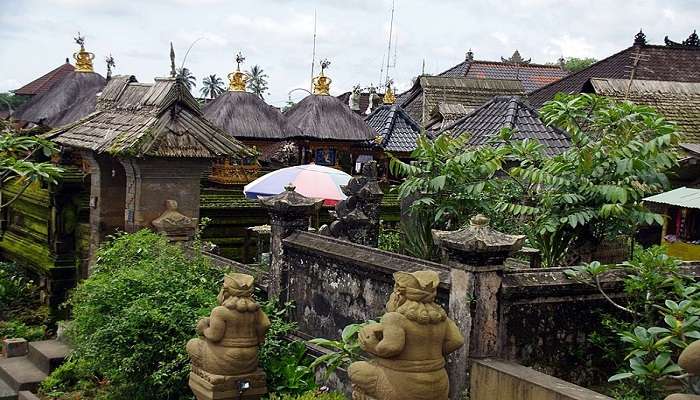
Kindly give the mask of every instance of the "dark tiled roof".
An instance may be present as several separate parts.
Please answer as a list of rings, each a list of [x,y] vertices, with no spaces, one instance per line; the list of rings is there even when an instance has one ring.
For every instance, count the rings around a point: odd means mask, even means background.
[[[14,91],[15,95],[37,95],[45,92],[57,83],[68,74],[74,71],[74,66],[67,62],[53,70]]]
[[[382,105],[365,118],[366,123],[376,135],[374,144],[379,146],[386,151],[393,152],[410,152],[416,149],[416,142],[421,133],[419,125],[398,105]]]
[[[97,95],[106,86],[106,80],[99,74],[92,72],[80,72],[70,71],[48,90],[31,98],[18,111],[13,114],[13,118],[28,123],[40,124],[49,127],[59,127],[76,121],[95,111]]]
[[[544,154],[551,156],[562,153],[571,146],[570,138],[566,133],[556,128],[546,125],[541,120],[536,110],[527,105],[519,96],[498,96],[443,130],[442,134],[446,132],[456,137],[465,134],[469,135],[468,146],[480,146],[485,145],[493,140],[503,127],[513,129],[512,140],[537,139],[544,147]]]
[[[256,139],[279,140],[299,134],[298,129],[288,124],[281,112],[277,109],[269,105],[253,93],[241,91],[227,91],[208,103],[202,109],[203,116],[215,125],[239,139]]]
[[[297,137],[325,140],[350,141],[356,141],[365,142],[372,139],[373,135],[361,116],[351,111],[349,107],[336,97],[327,95],[309,95],[283,113],[288,123],[300,129],[301,133]]]
[[[555,65],[527,64],[515,64],[500,62],[476,60],[472,61],[467,60],[439,74],[438,76],[451,77],[463,77],[481,79],[513,79],[520,80],[526,92],[535,90],[560,79],[568,75],[568,72]]]
[[[629,79],[608,79],[592,78],[590,83],[595,93],[621,100],[628,100],[638,104],[648,105],[654,108],[669,120],[677,124],[682,136],[681,141],[687,143],[700,143],[700,82],[684,82],[637,80],[632,81],[631,85]]]
[[[635,45],[610,56],[576,73],[570,75],[558,81],[532,92],[529,96],[530,103],[534,106],[539,108],[543,103],[554,98],[555,94],[560,92],[569,93],[582,93],[591,78],[629,79],[636,59],[638,61],[635,70],[634,79],[647,80],[691,82],[700,82],[700,48],[650,45]]]
[[[138,83],[133,76],[115,76],[108,83],[98,100],[95,112],[72,124],[48,132],[45,136],[60,144],[77,148],[131,157],[153,156],[159,157],[215,158],[228,155],[243,157],[251,154],[250,149],[205,119],[201,114],[198,103],[180,81],[173,78],[156,78],[153,84]]]

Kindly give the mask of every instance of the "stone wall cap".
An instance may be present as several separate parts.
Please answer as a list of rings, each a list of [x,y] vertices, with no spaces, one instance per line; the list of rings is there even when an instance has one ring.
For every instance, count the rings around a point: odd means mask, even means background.
[[[276,195],[259,197],[258,199],[262,205],[275,212],[283,212],[302,213],[306,210],[313,210],[320,209],[324,201],[323,199],[311,198],[305,196],[295,191],[295,186],[291,184],[285,187],[285,191]]]
[[[489,226],[489,218],[480,214],[471,218],[469,226],[455,231],[450,231],[432,230],[432,234],[435,241],[438,245],[457,250],[468,252],[513,252],[522,248],[526,235],[511,235],[503,233],[494,229]]]

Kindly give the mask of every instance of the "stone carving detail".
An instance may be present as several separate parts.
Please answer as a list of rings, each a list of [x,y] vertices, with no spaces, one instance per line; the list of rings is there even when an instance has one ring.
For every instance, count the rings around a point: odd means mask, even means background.
[[[249,275],[234,273],[225,276],[223,286],[217,298],[218,306],[213,309],[209,317],[200,319],[195,330],[203,337],[190,340],[187,344],[187,350],[192,362],[192,371],[190,375],[189,385],[198,400],[211,399],[257,399],[266,393],[265,373],[258,366],[258,346],[264,342],[266,332],[270,326],[269,319],[252,297],[254,278]]]
[[[517,49],[516,49],[511,57],[506,59],[506,58],[501,57],[501,60],[503,63],[517,65],[526,65],[531,63],[531,58],[527,59],[524,59],[521,55]]]
[[[361,86],[358,84],[354,86],[353,87],[352,92],[349,98],[349,105],[351,110],[356,111],[360,111]]]
[[[394,274],[395,285],[386,307],[387,311],[382,318],[380,323],[373,323],[362,328],[359,333],[359,339],[362,349],[374,356],[373,360],[369,362],[362,361],[351,364],[348,371],[352,383],[354,400],[374,399],[381,400],[448,400],[449,388],[448,376],[445,367],[445,356],[460,348],[464,344],[464,339],[454,322],[448,318],[444,309],[435,302],[439,280],[438,274],[433,271],[418,271],[413,273],[399,272]]]
[[[673,47],[688,47],[695,48],[700,47],[700,38],[695,30],[687,39],[680,43],[670,40],[667,35],[664,39],[665,45]]]
[[[152,221],[152,223],[157,232],[165,234],[171,241],[187,241],[192,239],[196,230],[197,222],[195,219],[185,216],[178,211],[178,203],[174,200],[166,200],[166,209],[159,217]]]
[[[377,247],[378,243],[380,218],[379,218],[381,202],[383,198],[383,193],[379,186],[377,178],[377,165],[375,161],[370,161],[362,165],[362,175],[352,178],[347,185],[340,187],[347,198],[336,204],[335,210],[330,212],[334,220],[330,225],[325,225],[320,228],[320,233],[326,235],[348,240],[355,243],[370,246]]]
[[[646,36],[643,32],[641,28],[640,30],[634,37],[634,45],[642,46],[647,44]]]

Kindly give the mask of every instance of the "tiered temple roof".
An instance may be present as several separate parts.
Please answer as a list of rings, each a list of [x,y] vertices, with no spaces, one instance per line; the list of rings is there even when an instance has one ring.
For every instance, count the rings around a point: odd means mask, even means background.
[[[513,130],[512,140],[537,139],[544,147],[543,151],[546,155],[553,156],[566,151],[571,145],[571,141],[568,135],[559,129],[545,124],[539,117],[537,111],[524,102],[519,96],[498,96],[446,128],[441,132],[457,137],[463,135],[469,135],[467,145],[472,146],[494,145],[498,146],[498,141],[494,142],[502,128],[509,128]]]

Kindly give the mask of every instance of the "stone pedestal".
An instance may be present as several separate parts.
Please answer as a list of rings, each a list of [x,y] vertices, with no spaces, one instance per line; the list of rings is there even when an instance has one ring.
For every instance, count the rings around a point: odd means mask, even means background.
[[[451,267],[452,288],[449,302],[450,314],[465,337],[465,347],[454,356],[449,370],[451,399],[457,399],[468,383],[464,371],[468,369],[470,358],[481,358],[498,357],[500,350],[499,335],[500,337],[498,294],[500,289],[505,260],[508,256],[522,248],[525,236],[519,235],[508,235],[490,228],[488,218],[481,215],[473,217],[468,227],[455,231],[433,231],[434,242],[441,247],[442,262]],[[472,309],[472,301],[476,303]]]
[[[257,400],[267,393],[266,380],[266,374],[260,369],[252,373],[235,376],[226,376],[212,375],[193,371],[189,377],[189,385],[197,400]]]
[[[287,277],[287,272],[282,259],[282,240],[298,230],[307,232],[309,225],[309,217],[322,206],[324,200],[308,198],[294,191],[295,186],[287,186],[285,191],[277,195],[261,198],[260,202],[269,210],[271,230],[270,234],[271,246],[270,244],[271,260],[268,288],[268,299],[277,298],[284,302],[283,285]]]

